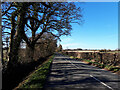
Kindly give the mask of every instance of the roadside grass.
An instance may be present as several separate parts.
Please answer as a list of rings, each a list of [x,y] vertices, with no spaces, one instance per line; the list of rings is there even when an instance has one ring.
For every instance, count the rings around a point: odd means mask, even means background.
[[[75,57],[71,56],[69,57],[72,59]]]
[[[70,57],[70,58],[78,60],[87,62],[89,65],[93,65],[100,68],[103,68],[112,72],[117,73],[115,72],[120,72],[120,65],[119,67],[117,66],[112,66],[103,64],[98,62],[94,62],[88,59],[80,59],[76,57],[64,54],[62,54]]]
[[[103,68],[112,72],[116,72],[120,71],[120,67],[107,65],[97,62],[94,62],[88,59],[80,59],[76,57],[70,56],[70,58],[78,60],[87,62],[87,64],[97,66],[95,67]]]
[[[117,72],[120,71],[120,67],[113,66],[107,65],[105,65],[101,63],[95,62],[91,62],[93,61],[86,59],[88,60],[84,59],[81,61],[89,62],[87,63],[95,66],[96,66],[100,68],[103,68],[113,72]]]
[[[32,73],[28,76],[28,78],[21,83],[19,85],[17,88],[35,88],[33,89],[38,88],[42,89],[46,80],[50,67],[50,63],[51,64],[54,57],[55,56],[51,56],[46,62],[39,66],[38,65],[38,69],[37,69]]]

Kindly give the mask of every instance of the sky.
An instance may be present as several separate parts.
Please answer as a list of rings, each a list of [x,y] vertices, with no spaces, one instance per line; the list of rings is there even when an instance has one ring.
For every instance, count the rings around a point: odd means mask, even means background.
[[[71,36],[62,36],[61,38],[61,42],[58,42],[58,44],[61,44],[64,50],[65,49],[74,49],[78,48],[87,49],[111,49],[113,50],[118,48],[118,3],[116,2],[86,2],[82,3],[79,2],[75,3],[79,8],[80,6],[82,10],[83,9],[81,13],[83,16],[83,21],[85,22],[80,25],[76,24],[72,24],[72,29]]]

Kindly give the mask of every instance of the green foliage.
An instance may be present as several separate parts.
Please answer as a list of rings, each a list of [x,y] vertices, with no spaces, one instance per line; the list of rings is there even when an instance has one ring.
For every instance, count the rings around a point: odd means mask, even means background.
[[[110,66],[107,65],[105,68],[111,71],[115,72],[120,71],[120,67]]]
[[[120,69],[114,69],[114,72],[116,72],[120,70]]]
[[[72,56],[70,56],[70,58],[75,58]]]
[[[53,55],[50,59],[39,68],[34,72],[31,74],[29,78],[25,80],[24,84],[23,84],[18,88],[43,88],[43,86],[45,82],[47,75],[49,71],[50,65],[52,61],[54,56]]]
[[[89,63],[87,64],[91,64],[96,66],[100,68],[104,68],[108,70],[116,72],[116,71],[120,71],[120,68],[117,67],[120,65],[120,59],[118,51],[114,51],[106,50],[108,51],[105,50],[101,50],[104,52],[93,52],[95,53],[91,52],[87,53],[83,52],[84,53],[74,52],[70,52],[64,51],[64,53],[68,53],[66,54],[74,57],[78,56],[78,60],[80,58],[81,61],[85,61]]]
[[[82,61],[88,62],[90,64],[96,65],[97,67],[104,68],[108,70],[113,71],[115,72],[120,71],[120,67],[111,66],[109,65],[105,65],[101,63],[96,62],[92,62],[91,60],[86,59],[82,59]]]

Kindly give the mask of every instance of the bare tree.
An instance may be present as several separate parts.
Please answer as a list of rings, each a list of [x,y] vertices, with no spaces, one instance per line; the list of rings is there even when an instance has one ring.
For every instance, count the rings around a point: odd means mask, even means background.
[[[24,40],[31,51],[34,54],[35,45],[40,38],[41,38],[44,33],[48,33],[59,39],[61,35],[70,35],[72,28],[71,22],[72,23],[76,23],[80,24],[81,22],[81,11],[80,6],[78,9],[75,4],[71,2],[72,3],[62,2],[64,3],[56,2],[51,2],[29,3],[31,2],[27,3],[12,2],[8,3],[6,2],[2,4],[3,9],[2,10],[2,22],[3,22],[2,26],[2,30],[7,31],[9,34],[10,32],[10,37],[9,60],[9,64],[12,64],[9,66],[13,66],[16,65],[18,58],[18,51],[20,44],[21,41]],[[31,34],[26,34],[29,32],[31,32]],[[30,38],[31,36],[32,38],[32,39]]]
[[[20,45],[20,43],[22,40],[22,34],[24,31],[25,23],[26,23],[24,18],[25,18],[27,10],[28,10],[29,3],[19,3],[15,2],[17,3],[13,2],[15,3],[3,3],[3,5],[4,5],[2,11],[3,9],[2,13],[3,17],[2,16],[3,22],[2,28],[3,30],[9,32],[5,29],[8,28],[6,29],[10,29],[10,41],[9,56],[9,61],[8,66],[15,66],[17,62],[18,56],[18,49]],[[9,5],[10,6],[6,9],[7,8],[4,8],[5,5]],[[11,28],[11,29],[9,28],[10,26]]]
[[[81,22],[81,16],[82,18],[80,11],[81,13],[81,9],[76,7],[74,3],[57,3],[53,2],[51,3],[44,3],[45,4],[45,5],[42,3],[34,3],[32,6],[28,11],[29,11],[28,17],[26,17],[27,21],[26,28],[32,29],[31,30],[32,34],[32,38],[31,40],[28,38],[29,36],[25,34],[24,35],[23,39],[25,40],[28,46],[31,50],[32,53],[34,53],[34,48],[35,44],[40,37],[44,34],[42,33],[49,33],[54,36],[58,38],[59,39],[61,35],[70,35],[70,33],[72,29],[71,23],[76,23],[80,24]],[[45,6],[46,5],[48,6],[47,7]]]

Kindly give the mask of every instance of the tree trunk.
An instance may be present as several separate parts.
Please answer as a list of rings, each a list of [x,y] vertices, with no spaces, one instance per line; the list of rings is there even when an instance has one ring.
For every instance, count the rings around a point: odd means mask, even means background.
[[[17,29],[15,33],[15,35],[12,35],[14,33],[11,33],[11,41],[10,44],[11,42],[10,47],[9,60],[8,64],[8,68],[14,67],[17,66],[18,58],[18,52],[20,44],[22,40],[22,33],[24,32],[25,22],[26,22],[25,19],[26,10],[27,8],[25,7],[28,7],[24,5],[24,4],[23,2],[23,7],[21,7],[20,14],[18,16],[18,24],[19,22]],[[13,28],[14,30],[14,27]]]
[[[26,54],[30,62],[33,61],[34,61],[34,55],[35,45],[31,45],[26,47],[28,48],[25,50],[27,50]]]

